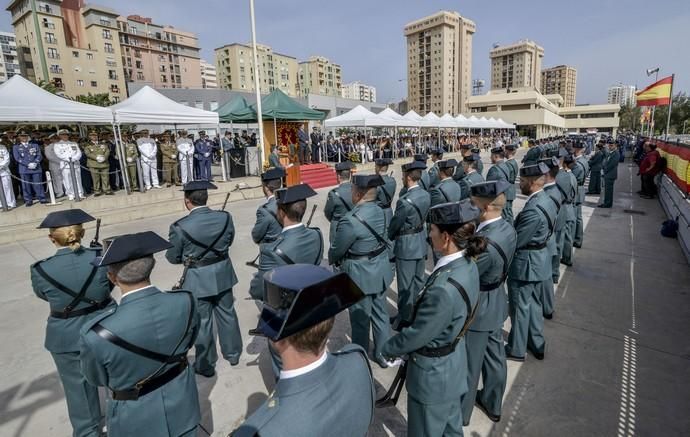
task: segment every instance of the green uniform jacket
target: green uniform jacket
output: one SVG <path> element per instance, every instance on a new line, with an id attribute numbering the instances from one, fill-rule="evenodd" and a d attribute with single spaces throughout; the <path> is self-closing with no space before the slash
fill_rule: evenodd
<path id="1" fill-rule="evenodd" d="M 439 204 L 459 201 L 462 196 L 462 191 L 459 185 L 450 177 L 441 181 L 430 189 L 430 193 L 431 205 L 432 207 Z"/>
<path id="2" fill-rule="evenodd" d="M 108 146 L 103 143 L 99 143 L 95 144 L 91 142 L 84 144 L 83 151 L 87 158 L 87 166 L 92 169 L 100 169 L 109 168 L 108 158 L 110 154 L 110 150 Z M 97 159 L 98 155 L 103 157 L 103 162 L 98 162 Z"/>
<path id="3" fill-rule="evenodd" d="M 308 373 L 290 379 L 279 379 L 273 392 L 265 402 L 235 431 L 230 435 L 237 437 L 327 436 L 340 437 L 365 436 L 373 419 L 375 390 L 365 351 L 358 346 L 349 344 L 341 351 L 328 355 L 324 363 Z"/>
<path id="4" fill-rule="evenodd" d="M 523 165 L 526 166 L 533 165 L 537 164 L 543 152 L 542 146 L 536 145 L 530 148 L 529 148 L 522 160 Z"/>
<path id="5" fill-rule="evenodd" d="M 499 161 L 490 168 L 487 173 L 486 181 L 497 181 L 502 180 L 510 183 L 510 174 L 511 170 L 509 165 L 504 161 Z"/>
<path id="6" fill-rule="evenodd" d="M 137 145 L 133 143 L 127 143 L 124 145 L 125 149 L 125 158 L 126 164 L 131 166 L 136 164 L 136 159 L 139 155 Z M 119 159 L 119 157 L 116 153 L 116 159 Z"/>
<path id="7" fill-rule="evenodd" d="M 430 180 L 428 172 L 426 170 L 422 170 L 421 174 L 421 178 L 417 183 L 419 187 L 428 192 L 430 189 Z M 407 187 L 403 185 L 399 193 L 399 197 L 400 197 L 404 196 L 407 192 L 408 191 Z"/>
<path id="8" fill-rule="evenodd" d="M 168 164 L 172 164 L 177 163 L 177 157 L 178 153 L 176 144 L 172 143 L 163 143 L 160 145 L 160 149 L 162 157 L 162 162 Z"/>
<path id="9" fill-rule="evenodd" d="M 329 240 L 332 242 L 335 236 L 338 221 L 354 208 L 352 201 L 352 186 L 350 182 L 345 182 L 328 192 L 327 201 L 324 208 L 324 213 L 327 219 L 330 223 Z"/>
<path id="10" fill-rule="evenodd" d="M 382 349 L 382 356 L 392 358 L 409 354 L 406 387 L 409 395 L 418 402 L 424 404 L 435 404 L 458 400 L 461 395 L 467 391 L 467 369 L 465 341 L 462 337 L 451 354 L 441 357 L 428 357 L 415 352 L 424 347 L 437 348 L 453 343 L 463 326 L 468 316 L 467 306 L 458 289 L 449 282 L 451 278 L 463 286 L 470 300 L 470 304 L 474 309 L 479 297 L 479 277 L 476 264 L 468 258 L 461 257 L 438 269 L 429 277 L 415 304 L 414 318 L 411 324 L 389 339 Z"/>
<path id="11" fill-rule="evenodd" d="M 173 264 L 181 264 L 189 257 L 199 257 L 205 249 L 191 242 L 181 231 L 182 229 L 193 238 L 204 245 L 210 245 L 222 231 L 221 237 L 213 247 L 221 256 L 225 255 L 226 259 L 209 265 L 188 269 L 182 288 L 192 291 L 197 298 L 213 296 L 229 291 L 238 281 L 234 268 L 228 254 L 229 249 L 234 240 L 235 232 L 232 216 L 228 212 L 213 210 L 205 206 L 194 209 L 185 217 L 172 224 L 169 231 L 169 241 L 174 246 L 167 250 L 166 255 L 167 260 Z M 207 259 L 217 257 L 216 253 L 209 251 L 203 258 Z M 227 228 L 223 229 L 227 218 Z"/>
<path id="12" fill-rule="evenodd" d="M 382 175 L 385 184 L 377 187 L 377 205 L 383 209 L 386 216 L 386 223 L 389 224 L 392 217 L 392 203 L 397 187 L 397 182 L 393 177 L 386 175 Z"/>
<path id="13" fill-rule="evenodd" d="M 426 243 L 427 233 L 425 232 L 425 225 L 427 216 L 431 203 L 431 198 L 429 194 L 418 185 L 400 196 L 396 204 L 395 212 L 388 230 L 388 237 L 391 241 L 395 240 L 394 251 L 394 257 L 402 259 L 409 260 L 422 259 L 427 255 L 428 247 Z"/>
<path id="14" fill-rule="evenodd" d="M 460 182 L 460 186 L 462 194 L 462 199 L 470 198 L 471 192 L 470 187 L 475 184 L 484 182 L 484 179 L 479 171 L 474 171 L 467 174 L 465 178 Z"/>
<path id="15" fill-rule="evenodd" d="M 557 253 L 557 247 L 556 234 L 565 226 L 566 220 L 565 210 L 562 206 L 563 201 L 563 197 L 555 183 L 552 185 L 544 186 L 544 191 L 548 196 L 556 212 L 556 218 L 554 224 L 553 231 L 549 239 L 548 246 L 549 253 L 553 256 Z"/>
<path id="16" fill-rule="evenodd" d="M 456 165 L 455 171 L 453 175 L 453 180 L 460 184 L 460 181 L 465 178 L 466 175 L 462 163 L 460 163 L 457 167 Z"/>
<path id="17" fill-rule="evenodd" d="M 273 153 L 269 154 L 269 167 L 280 168 L 284 168 L 280 161 L 279 156 Z"/>
<path id="18" fill-rule="evenodd" d="M 140 381 L 159 371 L 164 372 L 177 364 L 164 364 L 159 361 L 133 353 L 100 337 L 91 329 L 96 323 L 133 345 L 168 356 L 186 352 L 193 344 L 198 332 L 199 318 L 194 298 L 187 292 L 163 292 L 153 286 L 123 296 L 119 307 L 97 317 L 84 326 L 79 346 L 82 372 L 89 383 L 119 391 L 133 388 Z M 193 369 L 188 366 L 183 372 L 166 384 L 136 400 L 116 401 L 108 398 L 106 408 L 106 422 L 110 436 L 155 437 L 178 436 L 195 428 L 201 420 L 196 382 Z M 189 328 L 185 331 L 190 316 Z"/>
<path id="19" fill-rule="evenodd" d="M 537 208 L 538 204 L 546 211 L 552 224 L 554 223 L 557 215 L 555 206 L 546 193 L 542 190 L 531 196 L 516 219 L 514 224 L 517 235 L 516 252 L 509 270 L 509 278 L 522 281 L 540 282 L 551 278 L 551 256 L 546 246 L 550 235 L 548 222 L 546 216 Z M 541 249 L 530 249 L 530 245 L 544 245 Z"/>
<path id="20" fill-rule="evenodd" d="M 499 287 L 480 292 L 479 303 L 475 313 L 475 317 L 469 329 L 475 331 L 491 332 L 501 327 L 508 316 L 508 304 L 503 275 L 504 271 L 507 273 L 516 248 L 517 235 L 512 225 L 500 217 L 499 220 L 488 224 L 477 231 L 478 235 L 485 237 L 501 247 L 507 259 L 507 265 L 498 251 L 492 244 L 488 244 L 487 250 L 478 256 L 475 260 L 479 272 L 480 284 L 484 286 L 500 283 Z"/>
<path id="21" fill-rule="evenodd" d="M 437 165 L 437 163 L 434 163 L 430 169 L 428 170 L 429 178 L 429 188 L 431 188 L 438 184 L 441 181 L 439 173 L 439 169 Z"/>
<path id="22" fill-rule="evenodd" d="M 556 183 L 563 199 L 563 209 L 565 213 L 565 221 L 570 222 L 576 220 L 574 205 L 575 200 L 577 196 L 577 181 L 572 172 L 561 169 L 557 175 L 556 179 Z"/>
<path id="23" fill-rule="evenodd" d="M 292 228 L 284 229 L 273 242 L 262 245 L 260 249 L 259 270 L 251 280 L 249 293 L 253 299 L 264 300 L 264 274 L 276 267 L 291 264 L 310 264 L 319 265 L 323 256 L 323 238 L 321 232 L 318 228 L 308 228 L 302 224 Z"/>
<path id="24" fill-rule="evenodd" d="M 110 298 L 112 287 L 107 277 L 107 268 L 95 268 L 89 263 L 101 253 L 96 250 L 82 247 L 74 251 L 69 248 L 61 248 L 52 256 L 31 265 L 30 270 L 33 291 L 39 298 L 48 302 L 52 311 L 62 311 L 75 299 L 66 293 L 59 290 L 38 273 L 38 264 L 50 278 L 77 294 L 85 284 L 92 270 L 97 269 L 84 296 L 92 301 L 101 302 Z M 114 300 L 109 306 L 104 309 L 85 315 L 66 319 L 62 319 L 49 316 L 46 327 L 45 348 L 49 351 L 55 353 L 75 352 L 79 350 L 78 343 L 80 330 L 87 321 L 115 306 Z M 73 310 L 79 310 L 92 305 L 86 302 L 82 302 L 75 306 Z"/>
<path id="25" fill-rule="evenodd" d="M 514 201 L 516 198 L 516 189 L 515 184 L 519 170 L 518 164 L 514 158 L 512 158 L 505 161 L 507 169 L 509 170 L 509 175 L 508 182 L 511 184 L 510 188 L 506 192 L 506 200 L 510 201 Z"/>
<path id="26" fill-rule="evenodd" d="M 597 172 L 601 171 L 604 163 L 605 157 L 604 152 L 597 150 L 593 156 L 588 160 L 588 164 L 592 172 Z"/>
<path id="27" fill-rule="evenodd" d="M 586 158 L 582 155 L 578 157 L 577 156 L 575 164 L 572 169 L 572 173 L 576 178 L 578 185 L 578 197 L 576 201 L 577 205 L 585 201 L 585 194 L 584 185 L 587 175 L 589 172 L 589 166 Z"/>
<path id="28" fill-rule="evenodd" d="M 282 227 L 278 221 L 277 216 L 277 204 L 274 196 L 272 194 L 264 204 L 257 208 L 256 215 L 256 221 L 251 232 L 252 240 L 257 244 L 262 244 L 274 241 L 282 231 Z"/>
<path id="29" fill-rule="evenodd" d="M 609 180 L 617 180 L 618 168 L 620 153 L 616 150 L 609 153 L 606 157 L 603 168 L 604 173 L 603 175 L 604 179 Z"/>
<path id="30" fill-rule="evenodd" d="M 389 250 L 385 250 L 370 259 L 366 258 L 354 259 L 347 255 L 358 255 L 371 253 L 381 247 L 382 243 L 354 216 L 355 214 L 385 241 L 385 245 L 390 247 L 387 237 L 387 227 L 383 210 L 374 202 L 359 202 L 352 211 L 340 220 L 337 227 L 336 236 L 332 243 L 328 255 L 330 265 L 340 265 L 340 271 L 346 272 L 365 294 L 377 294 L 386 290 L 393 280 L 393 272 L 389 258 Z"/>

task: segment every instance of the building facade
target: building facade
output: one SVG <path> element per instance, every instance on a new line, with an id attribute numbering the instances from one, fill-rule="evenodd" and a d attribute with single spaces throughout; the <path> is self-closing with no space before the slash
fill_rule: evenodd
<path id="1" fill-rule="evenodd" d="M 472 42 L 476 27 L 475 23 L 456 12 L 443 11 L 406 24 L 403 31 L 407 42 L 407 69 L 408 105 L 410 109 L 422 114 L 432 111 L 440 115 L 446 113 L 457 114 L 466 110 L 468 99 L 471 95 L 472 85 Z"/>
<path id="2" fill-rule="evenodd" d="M 342 85 L 342 97 L 346 99 L 351 99 L 370 102 L 376 102 L 376 88 L 362 83 L 357 81 L 351 83 Z"/>
<path id="3" fill-rule="evenodd" d="M 125 79 L 129 83 L 133 82 L 142 83 L 155 88 L 202 88 L 200 58 L 200 52 L 197 35 L 182 31 L 171 26 L 154 24 L 151 18 L 134 15 L 125 17 L 119 17 L 117 21 Z"/>
<path id="4" fill-rule="evenodd" d="M 625 85 L 619 84 L 608 88 L 607 99 L 607 103 L 612 104 L 617 104 L 621 106 L 628 106 L 632 107 L 636 105 L 636 87 L 632 85 Z"/>
<path id="5" fill-rule="evenodd" d="M 36 83 L 43 81 L 53 83 L 61 93 L 72 98 L 81 95 L 107 93 L 112 101 L 118 101 L 126 98 L 126 92 L 122 69 L 120 49 L 117 39 L 117 13 L 107 8 L 85 5 L 82 0 L 63 1 L 45 0 L 41 1 L 15 0 L 10 3 L 7 9 L 12 14 L 12 23 L 15 29 L 19 64 L 23 76 Z"/>
<path id="6" fill-rule="evenodd" d="M 215 62 L 219 87 L 225 89 L 244 92 L 251 92 L 255 90 L 255 84 L 253 66 L 253 49 L 248 45 L 233 43 L 215 49 Z M 298 63 L 295 57 L 289 56 L 274 52 L 269 46 L 257 44 L 258 65 L 262 68 L 259 72 L 260 86 L 260 93 L 269 93 L 275 89 L 279 89 L 288 95 L 294 97 L 298 95 Z"/>
<path id="7" fill-rule="evenodd" d="M 217 74 L 215 65 L 207 63 L 205 60 L 201 60 L 200 63 L 201 72 L 202 88 L 218 88 L 217 78 Z"/>
<path id="8" fill-rule="evenodd" d="M 544 49 L 531 40 L 522 40 L 516 43 L 505 46 L 496 46 L 490 51 L 491 67 L 491 90 L 509 89 L 518 88 L 529 88 L 537 90 L 541 90 L 541 66 L 544 53 Z"/>
<path id="9" fill-rule="evenodd" d="M 569 107 L 575 106 L 576 102 L 576 94 L 577 72 L 574 67 L 563 65 L 541 70 L 541 93 L 545 95 L 554 94 L 558 94 L 562 96 L 564 100 L 564 106 Z"/>
<path id="10" fill-rule="evenodd" d="M 16 74 L 20 74 L 20 69 L 17 51 L 16 38 L 14 33 L 4 32 L 0 32 L 0 83 L 4 82 Z"/>
<path id="11" fill-rule="evenodd" d="M 583 133 L 600 134 L 604 133 L 609 135 L 616 136 L 620 122 L 619 113 L 621 108 L 619 104 L 599 104 L 595 105 L 580 105 L 561 108 L 559 112 L 565 121 L 565 128 L 568 133 Z"/>
<path id="12" fill-rule="evenodd" d="M 314 94 L 326 96 L 341 96 L 342 92 L 342 77 L 341 66 L 332 62 L 327 58 L 319 56 L 311 56 L 308 61 L 299 62 L 298 81 L 299 96 L 306 96 L 310 94 Z"/>

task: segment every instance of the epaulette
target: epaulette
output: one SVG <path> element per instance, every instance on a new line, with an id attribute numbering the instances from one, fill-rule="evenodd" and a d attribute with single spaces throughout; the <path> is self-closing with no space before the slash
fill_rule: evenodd
<path id="1" fill-rule="evenodd" d="M 116 313 L 118 306 L 114 306 L 99 314 L 94 317 L 89 319 L 82 327 L 80 331 L 82 335 L 86 334 L 93 326 L 97 324 L 101 321 L 108 317 Z"/>

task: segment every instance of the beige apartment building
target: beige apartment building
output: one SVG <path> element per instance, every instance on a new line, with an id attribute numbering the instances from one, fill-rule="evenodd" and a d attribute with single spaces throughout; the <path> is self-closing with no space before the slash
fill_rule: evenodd
<path id="1" fill-rule="evenodd" d="M 215 49 L 215 53 L 218 87 L 231 90 L 250 92 L 255 91 L 255 84 L 253 68 L 253 49 L 248 45 L 233 43 Z M 261 67 L 259 74 L 260 82 L 260 93 L 269 93 L 275 89 L 279 89 L 290 96 L 294 97 L 298 96 L 298 63 L 296 58 L 274 52 L 268 45 L 257 45 L 258 62 Z"/>
<path id="2" fill-rule="evenodd" d="M 117 22 L 126 82 L 135 82 L 144 83 L 155 88 L 202 88 L 200 57 L 200 50 L 197 36 L 193 33 L 182 31 L 171 26 L 154 24 L 151 18 L 134 15 L 119 17 Z"/>
<path id="3" fill-rule="evenodd" d="M 516 43 L 505 46 L 496 46 L 490 51 L 491 67 L 491 90 L 509 89 L 518 88 L 529 88 L 537 90 L 541 90 L 541 71 L 542 59 L 544 55 L 544 49 L 531 40 L 522 40 Z"/>
<path id="4" fill-rule="evenodd" d="M 562 96 L 564 100 L 564 106 L 569 107 L 575 106 L 576 102 L 576 94 L 577 72 L 575 68 L 567 65 L 561 65 L 542 70 L 541 75 L 541 93 L 545 95 L 558 94 Z"/>
<path id="5" fill-rule="evenodd" d="M 431 111 L 441 115 L 445 113 L 458 114 L 467 110 L 467 99 L 471 96 L 472 76 L 472 42 L 476 27 L 475 23 L 456 12 L 442 11 L 406 24 L 403 31 L 407 41 L 407 83 L 409 108 L 423 115 Z"/>
<path id="6" fill-rule="evenodd" d="M 217 78 L 217 74 L 215 65 L 208 63 L 202 59 L 200 62 L 201 76 L 202 84 L 202 88 L 214 89 L 218 87 Z"/>
<path id="7" fill-rule="evenodd" d="M 41 81 L 52 82 L 65 95 L 73 98 L 80 95 L 107 93 L 113 101 L 123 100 L 126 96 L 125 84 L 122 72 L 121 55 L 118 40 L 117 13 L 109 8 L 85 5 L 82 0 L 67 0 L 63 1 L 47 0 L 36 1 L 26 0 L 14 0 L 6 8 L 11 14 L 15 32 L 20 69 L 24 77 L 37 83 Z"/>
<path id="8" fill-rule="evenodd" d="M 341 66 L 332 62 L 327 58 L 319 56 L 311 56 L 308 61 L 299 62 L 298 81 L 299 96 L 305 97 L 311 94 L 340 97 L 342 93 L 342 81 Z"/>

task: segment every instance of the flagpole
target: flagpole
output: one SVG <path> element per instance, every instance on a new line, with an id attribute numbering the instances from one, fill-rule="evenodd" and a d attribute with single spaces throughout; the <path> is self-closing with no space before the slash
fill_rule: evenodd
<path id="1" fill-rule="evenodd" d="M 666 130 L 664 140 L 665 142 L 668 138 L 668 136 L 670 125 L 670 121 L 672 108 L 673 90 L 673 86 L 675 75 L 676 74 L 672 74 L 671 79 L 672 77 L 670 91 L 669 104 L 667 118 Z"/>

